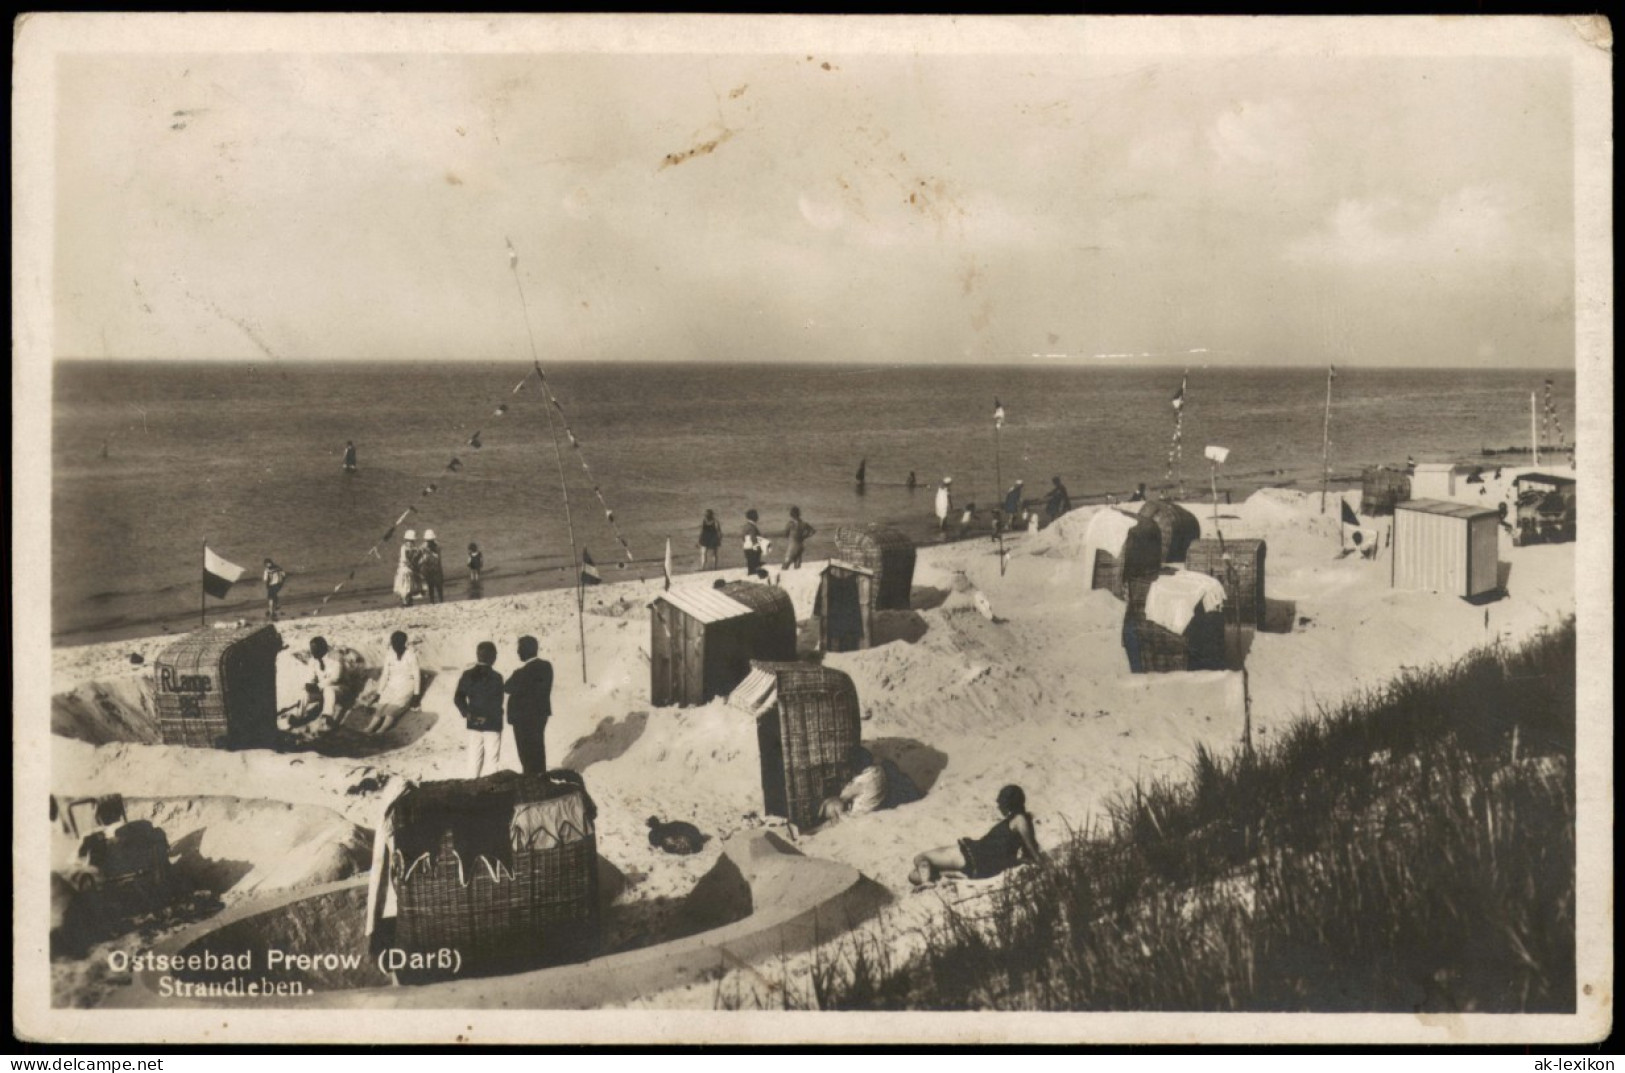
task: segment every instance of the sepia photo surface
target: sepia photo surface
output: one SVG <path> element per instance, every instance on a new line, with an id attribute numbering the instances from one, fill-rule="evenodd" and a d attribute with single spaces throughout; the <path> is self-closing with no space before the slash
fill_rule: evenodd
<path id="1" fill-rule="evenodd" d="M 13 163 L 14 1023 L 37 1042 L 1560 1043 L 1607 1036 L 1613 1004 L 1611 34 L 1604 19 L 532 17 L 39 15 L 16 24 Z"/>

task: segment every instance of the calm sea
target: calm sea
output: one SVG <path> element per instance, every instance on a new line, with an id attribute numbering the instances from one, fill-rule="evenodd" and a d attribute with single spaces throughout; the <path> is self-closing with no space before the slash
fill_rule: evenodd
<path id="1" fill-rule="evenodd" d="M 570 554 L 557 465 L 536 383 L 512 395 L 525 366 L 509 364 L 195 364 L 71 362 L 56 366 L 53 451 L 53 635 L 62 644 L 187 628 L 197 617 L 202 543 L 253 572 L 210 612 L 225 617 L 259 609 L 258 564 L 269 555 L 292 573 L 284 605 L 302 614 L 343 581 L 328 611 L 386 605 L 399 534 L 374 561 L 363 556 L 408 505 L 418 510 L 402 528 L 434 528 L 447 551 L 448 599 L 465 597 L 464 548 L 473 540 L 486 552 L 486 596 L 565 583 Z M 765 531 L 776 538 L 793 503 L 817 529 L 808 558 L 829 554 L 838 524 L 876 520 L 930 535 L 933 486 L 952 474 L 957 500 L 989 505 L 1018 477 L 1035 498 L 1060 474 L 1077 500 L 1163 483 L 1179 369 L 1029 367 L 560 364 L 547 371 L 564 413 L 637 561 L 628 567 L 574 451 L 564 450 L 575 530 L 607 579 L 655 572 L 669 535 L 679 570 L 693 568 L 699 519 L 710 506 L 726 527 L 723 566 L 741 565 L 736 534 L 746 508 L 759 509 Z M 1566 437 L 1573 439 L 1573 372 L 1342 368 L 1335 382 L 1331 432 L 1333 471 L 1347 476 L 1374 462 L 1473 457 L 1483 448 L 1527 443 L 1529 394 L 1549 376 Z M 1184 413 L 1184 479 L 1193 492 L 1208 482 L 1204 444 L 1230 448 L 1222 483 L 1238 493 L 1265 483 L 1319 482 L 1325 368 L 1192 369 Z M 358 445 L 359 472 L 346 475 L 339 464 L 346 439 Z M 997 442 L 991 416 L 996 396 L 1008 415 Z M 861 495 L 852 477 L 865 459 L 868 481 Z"/>

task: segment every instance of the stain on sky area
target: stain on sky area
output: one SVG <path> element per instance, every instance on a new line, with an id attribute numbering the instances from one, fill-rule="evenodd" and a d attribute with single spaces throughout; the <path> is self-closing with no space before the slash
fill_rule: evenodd
<path id="1" fill-rule="evenodd" d="M 708 155 L 715 151 L 717 147 L 731 139 L 735 132 L 731 129 L 723 131 L 717 138 L 702 143 L 682 152 L 666 154 L 661 165 L 660 169 L 680 164 L 695 156 Z"/>
<path id="2" fill-rule="evenodd" d="M 738 86 L 729 92 L 729 99 L 738 99 L 747 91 L 749 83 Z"/>
<path id="3" fill-rule="evenodd" d="M 445 177 L 446 184 L 454 186 L 460 186 L 464 185 L 463 180 L 454 172 L 448 171 Z"/>

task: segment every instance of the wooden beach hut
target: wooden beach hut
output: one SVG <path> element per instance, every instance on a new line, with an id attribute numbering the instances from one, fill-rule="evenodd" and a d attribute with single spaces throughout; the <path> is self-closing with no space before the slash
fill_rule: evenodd
<path id="1" fill-rule="evenodd" d="M 1123 632 L 1123 646 L 1132 673 L 1160 673 L 1226 669 L 1226 659 L 1223 590 L 1215 580 L 1192 571 L 1165 570 L 1156 576 L 1132 578 L 1125 583 L 1127 594 Z M 1212 588 L 1194 607 L 1187 621 L 1173 625 L 1162 611 L 1158 587 L 1162 585 L 1182 586 L 1190 584 L 1184 576 L 1204 577 Z"/>
<path id="2" fill-rule="evenodd" d="M 164 649 L 154 660 L 152 674 L 160 734 L 163 743 L 203 748 L 239 748 L 268 744 L 276 732 L 276 658 L 283 645 L 276 627 L 268 625 L 232 629 L 204 628 L 185 635 Z"/>
<path id="3" fill-rule="evenodd" d="M 1390 581 L 1395 589 L 1419 589 L 1448 593 L 1470 599 L 1493 593 L 1499 586 L 1498 557 L 1498 514 L 1492 510 L 1435 500 L 1419 499 L 1397 505 L 1394 514 Z"/>
<path id="4" fill-rule="evenodd" d="M 1217 579 L 1224 587 L 1228 614 L 1231 620 L 1245 626 L 1264 628 L 1266 603 L 1265 590 L 1267 543 L 1260 539 L 1231 539 L 1222 541 L 1211 538 L 1201 538 L 1192 542 L 1187 551 L 1185 563 L 1188 570 L 1197 571 Z"/>
<path id="5" fill-rule="evenodd" d="M 596 808 L 579 775 L 565 771 L 528 775 L 504 770 L 480 779 L 432 781 L 409 786 L 389 805 L 382 828 L 389 879 L 397 910 L 390 944 L 409 956 L 430 957 L 448 949 L 460 953 L 459 974 L 518 969 L 593 957 L 599 941 L 598 856 L 596 850 Z"/>
<path id="6" fill-rule="evenodd" d="M 806 662 L 753 661 L 750 674 L 730 695 L 730 704 L 750 714 L 756 721 L 761 768 L 764 811 L 786 818 L 801 828 L 817 825 L 821 802 L 837 793 L 855 773 L 851 755 L 861 740 L 861 715 L 856 688 L 850 676 L 831 668 Z"/>
<path id="7" fill-rule="evenodd" d="M 1362 474 L 1361 515 L 1391 515 L 1396 504 L 1411 499 L 1411 477 L 1406 471 L 1383 466 L 1367 467 Z"/>
<path id="8" fill-rule="evenodd" d="M 1161 560 L 1163 564 L 1183 562 L 1190 543 L 1201 536 L 1200 523 L 1194 514 L 1170 500 L 1164 499 L 1147 500 L 1140 510 L 1140 517 L 1152 520 L 1158 526 L 1161 542 Z"/>
<path id="9" fill-rule="evenodd" d="M 912 582 L 916 561 L 916 550 L 913 542 L 899 530 L 876 525 L 863 527 L 838 527 L 836 535 L 837 559 L 869 571 L 875 576 L 869 599 L 871 610 L 910 610 Z"/>
<path id="10" fill-rule="evenodd" d="M 869 648 L 872 642 L 872 595 L 877 579 L 872 571 L 846 562 L 832 561 L 823 568 L 816 601 L 821 651 L 829 652 L 848 651 Z"/>
<path id="11" fill-rule="evenodd" d="M 796 653 L 796 623 L 794 607 L 787 593 L 774 586 L 741 581 L 728 583 L 721 588 L 688 586 L 661 593 L 650 605 L 651 635 L 650 659 L 651 673 L 650 700 L 653 705 L 702 704 L 714 696 L 725 695 L 749 673 L 751 659 L 794 660 Z"/>

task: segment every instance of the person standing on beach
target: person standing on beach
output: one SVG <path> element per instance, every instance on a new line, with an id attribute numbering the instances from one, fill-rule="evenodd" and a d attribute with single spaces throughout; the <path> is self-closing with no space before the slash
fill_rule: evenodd
<path id="1" fill-rule="evenodd" d="M 1053 476 L 1052 480 L 1053 486 L 1046 502 L 1047 511 L 1051 522 L 1072 509 L 1071 501 L 1067 490 L 1059 476 Z"/>
<path id="2" fill-rule="evenodd" d="M 959 523 L 957 535 L 960 540 L 965 538 L 974 521 L 976 510 L 974 501 L 965 504 Z"/>
<path id="3" fill-rule="evenodd" d="M 545 727 L 551 715 L 550 695 L 553 683 L 553 668 L 550 662 L 540 658 L 537 639 L 529 635 L 518 638 L 517 650 L 522 665 L 510 675 L 504 688 L 507 695 L 507 717 L 522 769 L 525 774 L 546 774 Z"/>
<path id="4" fill-rule="evenodd" d="M 476 648 L 477 662 L 462 673 L 454 695 L 454 703 L 464 719 L 468 732 L 469 778 L 478 779 L 487 771 L 495 772 L 501 754 L 504 684 L 502 675 L 493 668 L 498 653 L 493 642 L 481 641 Z"/>
<path id="5" fill-rule="evenodd" d="M 343 454 L 343 460 L 342 464 L 343 470 L 347 473 L 355 473 L 357 470 L 357 454 L 355 446 L 352 441 L 347 441 Z"/>
<path id="6" fill-rule="evenodd" d="M 483 567 L 483 554 L 476 543 L 471 542 L 468 546 L 467 566 L 468 570 L 468 579 L 472 595 L 474 590 L 478 590 L 482 583 L 481 579 Z"/>
<path id="7" fill-rule="evenodd" d="M 277 621 L 280 593 L 287 577 L 286 572 L 271 559 L 267 557 L 264 561 L 263 578 L 266 590 L 267 604 L 267 620 L 273 622 Z"/>
<path id="8" fill-rule="evenodd" d="M 786 554 L 783 564 L 783 569 L 801 568 L 805 542 L 815 533 L 814 527 L 802 520 L 799 506 L 790 506 L 789 511 L 789 519 L 785 534 L 787 542 Z"/>
<path id="9" fill-rule="evenodd" d="M 945 476 L 937 488 L 935 498 L 935 512 L 939 522 L 939 530 L 946 531 L 948 518 L 952 509 L 951 477 Z"/>
<path id="10" fill-rule="evenodd" d="M 697 546 L 701 549 L 700 570 L 710 570 L 719 568 L 719 551 L 722 540 L 722 530 L 713 510 L 707 508 L 702 521 Z"/>
<path id="11" fill-rule="evenodd" d="M 911 470 L 908 475 L 906 485 L 907 489 L 912 492 L 917 486 L 917 479 L 915 471 Z"/>
<path id="12" fill-rule="evenodd" d="M 756 509 L 752 508 L 745 512 L 746 521 L 742 530 L 742 543 L 747 576 L 755 577 L 764 575 L 762 564 L 767 543 L 762 538 L 758 524 L 759 515 Z"/>
<path id="13" fill-rule="evenodd" d="M 377 683 L 378 698 L 374 716 L 363 732 L 374 735 L 386 733 L 396 725 L 405 712 L 419 704 L 422 691 L 422 675 L 416 652 L 408 648 L 406 632 L 398 630 L 392 633 L 390 640 L 390 653 L 384 657 L 382 670 Z"/>
<path id="14" fill-rule="evenodd" d="M 416 530 L 407 530 L 403 535 L 397 569 L 394 580 L 393 591 L 400 599 L 402 607 L 410 607 L 416 588 L 415 569 L 414 565 L 416 554 L 415 544 L 416 540 Z"/>
<path id="15" fill-rule="evenodd" d="M 1142 502 L 1146 500 L 1146 485 L 1142 482 L 1138 484 L 1137 489 L 1129 498 L 1128 502 Z"/>
<path id="16" fill-rule="evenodd" d="M 430 529 L 425 531 L 425 543 L 421 553 L 420 568 L 428 602 L 436 604 L 443 602 L 443 565 L 441 551 L 437 543 L 435 531 Z"/>
<path id="17" fill-rule="evenodd" d="M 1003 510 L 1005 518 L 1009 519 L 1009 524 L 1014 527 L 1021 511 L 1023 500 L 1024 480 L 1017 479 L 1007 493 L 1003 502 Z"/>

